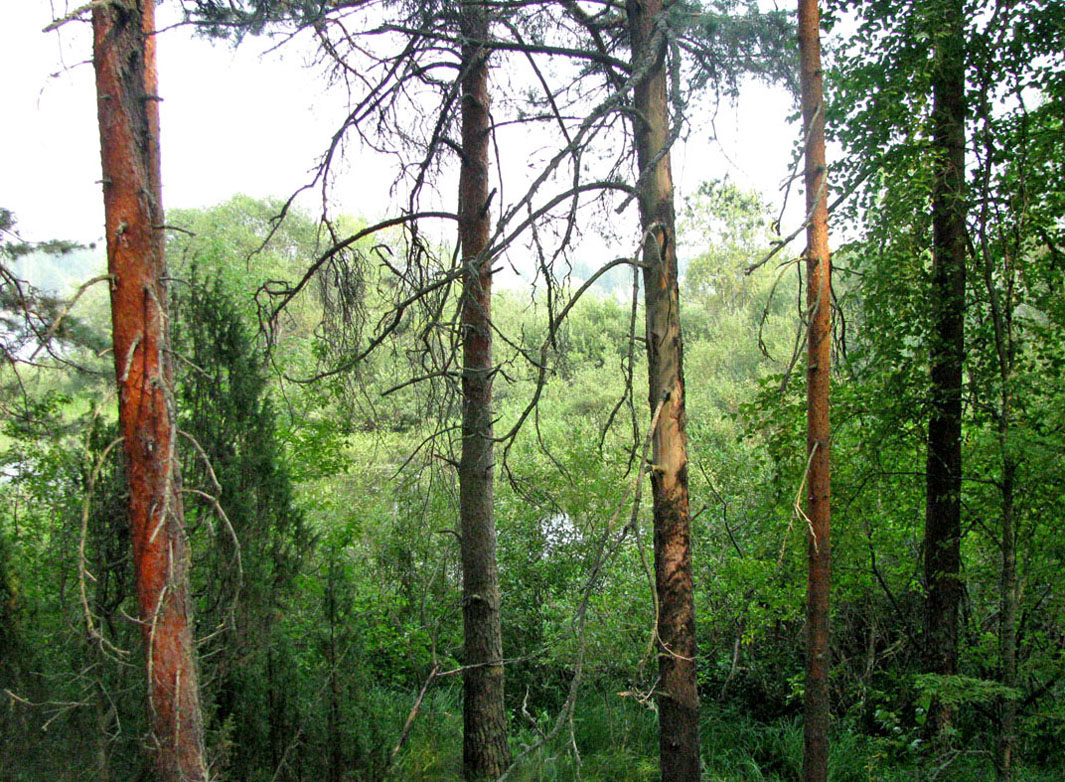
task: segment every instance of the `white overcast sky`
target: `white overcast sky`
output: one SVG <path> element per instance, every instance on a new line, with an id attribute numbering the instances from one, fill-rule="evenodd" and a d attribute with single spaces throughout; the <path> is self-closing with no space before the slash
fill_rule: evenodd
<path id="1" fill-rule="evenodd" d="M 264 55 L 271 42 L 251 38 L 238 48 L 196 37 L 188 28 L 180 27 L 161 33 L 159 45 L 164 201 L 165 208 L 209 207 L 238 192 L 257 197 L 286 197 L 304 182 L 343 113 L 343 96 L 329 92 L 320 73 L 306 67 L 308 51 L 292 45 Z M 91 27 L 85 22 L 71 22 L 56 32 L 41 32 L 55 15 L 61 16 L 82 3 L 62 0 L 5 0 L 0 20 L 0 73 L 5 74 L 3 92 L 4 119 L 0 124 L 0 205 L 15 212 L 24 239 L 68 238 L 84 241 L 99 240 L 103 228 L 99 149 L 91 55 Z M 754 84 L 745 89 L 736 111 L 723 105 L 714 126 L 693 126 L 687 143 L 674 150 L 674 174 L 680 195 L 691 192 L 704 180 L 727 176 L 740 185 L 757 189 L 774 203 L 790 162 L 790 141 L 799 131 L 785 122 L 793 106 L 783 91 Z M 338 211 L 375 219 L 388 213 L 389 172 L 369 155 L 357 154 L 348 159 L 335 191 Z M 160 27 L 174 20 L 165 3 L 159 10 Z M 313 213 L 318 205 L 312 196 L 303 203 Z M 788 210 L 795 220 L 802 220 L 801 208 Z M 791 207 L 797 207 L 802 195 L 793 192 Z"/>

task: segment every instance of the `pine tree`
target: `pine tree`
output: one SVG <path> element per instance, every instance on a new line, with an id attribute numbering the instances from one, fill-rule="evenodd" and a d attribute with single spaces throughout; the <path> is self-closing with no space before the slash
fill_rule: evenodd
<path id="1" fill-rule="evenodd" d="M 160 180 L 158 87 L 155 63 L 154 2 L 137 0 L 129 4 L 93 3 L 94 54 L 103 176 L 108 269 L 111 276 L 113 350 L 119 397 L 119 420 L 130 490 L 129 506 L 140 621 L 145 649 L 152 750 L 160 778 L 166 782 L 195 782 L 208 779 L 188 578 L 189 560 L 184 524 L 168 328 L 169 314 Z"/>

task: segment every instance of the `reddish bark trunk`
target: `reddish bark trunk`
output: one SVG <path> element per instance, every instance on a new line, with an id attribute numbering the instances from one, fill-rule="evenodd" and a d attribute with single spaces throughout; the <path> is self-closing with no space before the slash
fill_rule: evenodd
<path id="1" fill-rule="evenodd" d="M 462 451 L 459 471 L 464 637 L 464 777 L 472 782 L 497 778 L 509 764 L 504 703 L 504 677 L 494 509 L 494 439 L 492 400 L 493 367 L 491 312 L 491 263 L 483 255 L 490 232 L 488 172 L 488 147 L 490 132 L 487 50 L 465 43 L 462 50 L 463 75 L 461 91 L 462 151 L 458 211 L 463 280 L 462 314 L 463 364 L 462 389 L 463 396 Z M 489 28 L 482 8 L 471 2 L 462 6 L 461 25 L 464 39 L 486 41 Z"/>
<path id="2" fill-rule="evenodd" d="M 640 217 L 646 240 L 643 251 L 650 409 L 654 411 L 661 400 L 666 399 L 653 438 L 653 502 L 655 575 L 658 598 L 659 672 L 658 693 L 661 776 L 670 782 L 697 782 L 700 778 L 695 623 L 691 553 L 683 351 L 680 325 L 673 190 L 669 152 L 661 156 L 639 186 Z M 655 20 L 663 11 L 661 0 L 629 0 L 627 7 L 633 64 L 643 63 L 653 48 L 654 65 L 634 90 L 634 126 L 638 163 L 641 173 L 647 170 L 667 144 L 669 129 L 664 37 L 654 38 Z"/>
<path id="3" fill-rule="evenodd" d="M 154 3 L 148 0 L 125 3 L 97 3 L 93 9 L 94 51 L 103 174 L 108 264 L 112 280 L 111 292 L 114 354 L 119 394 L 119 420 L 124 443 L 130 492 L 129 509 L 140 619 L 146 649 L 148 708 L 158 775 L 167 782 L 207 780 L 188 585 L 188 560 L 175 447 L 176 434 L 169 353 L 166 277 L 160 180 L 158 99 L 155 65 Z"/>
<path id="4" fill-rule="evenodd" d="M 817 0 L 799 0 L 799 34 L 802 107 L 805 135 L 805 180 L 807 213 L 811 216 L 807 231 L 806 261 L 807 267 L 808 356 L 807 361 L 807 446 L 808 462 L 806 512 L 808 520 L 808 579 L 807 586 L 804 749 L 804 782 L 826 782 L 828 775 L 830 704 L 829 698 L 830 646 L 830 441 L 829 398 L 831 348 L 831 264 L 828 243 L 827 183 L 825 159 L 824 113 L 818 7 Z"/>
<path id="5" fill-rule="evenodd" d="M 931 413 L 928 430 L 926 515 L 924 544 L 926 598 L 924 663 L 927 672 L 949 676 L 957 673 L 957 629 L 961 590 L 960 583 L 962 387 L 963 375 L 966 241 L 965 236 L 965 172 L 964 167 L 965 117 L 964 10 L 961 2 L 953 0 L 937 7 L 928 20 L 935 47 L 933 78 L 933 149 L 935 172 L 933 191 L 933 259 L 931 301 L 933 321 L 930 343 L 931 379 Z M 942 735 L 952 723 L 952 708 L 941 702 L 934 702 L 926 725 L 931 735 Z"/>

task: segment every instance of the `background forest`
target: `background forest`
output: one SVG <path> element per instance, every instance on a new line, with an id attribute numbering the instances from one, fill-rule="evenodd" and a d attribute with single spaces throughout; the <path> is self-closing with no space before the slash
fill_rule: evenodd
<path id="1" fill-rule="evenodd" d="M 403 161 L 404 214 L 380 223 L 240 195 L 213 207 L 165 214 L 174 406 L 206 750 L 212 778 L 236 780 L 462 779 L 464 637 L 459 475 L 463 454 L 465 301 L 450 198 L 463 160 L 459 90 L 479 35 L 449 3 L 182 2 L 204 34 L 229 38 L 309 29 L 352 109 L 317 171 L 324 204 L 346 132 Z M 1065 768 L 1065 540 L 1057 539 L 1065 504 L 1065 8 L 1051 0 L 1016 3 L 858 0 L 823 7 L 833 286 L 832 401 L 831 780 L 1061 779 Z M 659 780 L 654 529 L 648 459 L 647 279 L 637 260 L 650 234 L 630 203 L 646 177 L 628 122 L 643 61 L 624 35 L 625 3 L 477 2 L 491 49 L 492 131 L 489 257 L 495 457 L 494 500 L 510 780 Z M 119 438 L 107 279 L 100 251 L 63 242 L 25 243 L 16 232 L 17 203 L 0 210 L 0 410 L 0 780 L 155 779 L 124 467 Z M 763 198 L 707 171 L 705 185 L 678 198 L 676 244 L 685 368 L 700 757 L 703 780 L 793 780 L 802 778 L 806 562 L 805 268 L 787 220 Z M 675 3 L 660 14 L 673 143 L 701 111 L 758 78 L 798 89 L 794 15 L 741 2 Z M 953 314 L 960 328 L 959 511 L 955 668 L 929 666 L 928 425 L 940 409 L 934 367 L 945 349 L 941 324 Z M 956 300 L 946 298 L 937 273 L 938 95 L 944 50 L 963 63 L 964 192 L 957 197 L 964 247 Z M 788 189 L 799 199 L 801 139 L 781 139 L 798 150 Z"/>

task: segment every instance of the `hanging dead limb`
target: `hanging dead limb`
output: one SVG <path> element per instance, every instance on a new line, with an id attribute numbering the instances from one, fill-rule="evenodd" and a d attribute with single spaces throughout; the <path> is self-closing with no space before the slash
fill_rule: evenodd
<path id="1" fill-rule="evenodd" d="M 268 282 L 261 286 L 259 292 L 271 297 L 269 308 L 265 308 L 260 301 L 260 308 L 268 314 L 260 319 L 264 324 L 272 322 L 279 314 L 307 285 L 323 265 L 333 258 L 339 253 L 365 238 L 388 228 L 423 219 L 440 219 L 457 220 L 455 213 L 434 211 L 408 214 L 384 220 L 347 237 L 331 246 L 312 262 L 305 273 L 294 286 L 287 283 Z M 276 302 L 271 298 L 279 298 Z M 255 299 L 259 300 L 258 292 Z"/>
<path id="2" fill-rule="evenodd" d="M 598 542 L 592 566 L 581 589 L 581 598 L 570 626 L 576 638 L 576 656 L 568 694 L 551 730 L 542 734 L 540 739 L 526 747 L 516 756 L 497 782 L 503 782 L 511 776 L 526 757 L 553 741 L 567 724 L 571 724 L 577 697 L 583 678 L 586 647 L 585 636 L 590 598 L 601 581 L 604 567 L 616 555 L 629 532 L 638 533 L 638 518 L 644 478 L 652 466 L 647 457 L 660 416 L 668 397 L 662 397 L 656 407 L 641 450 L 640 467 L 634 479 L 622 495 Z M 619 531 L 615 526 L 632 496 L 632 508 L 628 522 Z M 657 628 L 657 596 L 652 575 L 651 580 L 651 591 L 655 607 L 655 628 Z"/>
<path id="3" fill-rule="evenodd" d="M 813 220 L 816 204 L 808 212 L 801 224 L 785 238 L 773 241 L 773 247 L 757 261 L 744 270 L 745 275 L 749 275 L 766 264 L 777 254 L 808 228 Z M 827 179 L 822 179 L 821 187 L 818 192 L 818 204 L 827 187 Z"/>
<path id="4" fill-rule="evenodd" d="M 582 295 L 602 276 L 615 267 L 622 265 L 643 266 L 643 264 L 631 258 L 618 258 L 602 266 L 580 287 L 555 319 L 548 327 L 548 336 L 542 345 L 538 364 L 539 374 L 532 396 L 515 423 L 504 435 L 497 437 L 497 441 L 507 443 L 504 453 L 504 461 L 517 434 L 538 403 L 544 389 L 548 370 L 547 357 L 555 332 Z"/>
<path id="5" fill-rule="evenodd" d="M 93 0 L 54 20 L 41 30 L 45 34 L 56 30 L 72 21 L 90 21 L 87 17 L 93 10 L 105 6 L 112 6 L 130 12 L 136 12 L 136 8 L 131 5 L 127 0 Z"/>
<path id="6" fill-rule="evenodd" d="M 630 309 L 626 354 L 621 360 L 621 369 L 624 380 L 622 393 L 607 418 L 600 432 L 598 447 L 601 453 L 607 435 L 617 414 L 623 405 L 627 405 L 630 415 L 631 428 L 633 439 L 629 462 L 626 469 L 626 474 L 631 470 L 633 461 L 639 449 L 638 420 L 633 398 L 634 387 L 633 378 L 635 363 L 635 348 L 637 343 L 636 326 L 638 313 L 640 269 L 634 264 L 631 302 Z"/>
<path id="7" fill-rule="evenodd" d="M 5 688 L 3 692 L 11 699 L 12 704 L 16 702 L 30 707 L 54 709 L 54 713 L 41 726 L 40 731 L 47 732 L 49 726 L 57 719 L 75 709 L 92 705 L 92 701 L 48 701 L 34 702 L 13 692 L 12 690 Z"/>
<path id="8" fill-rule="evenodd" d="M 98 644 L 102 652 L 113 655 L 120 660 L 128 657 L 130 652 L 115 647 L 95 625 L 87 594 L 87 579 L 95 580 L 86 565 L 86 547 L 92 496 L 96 482 L 110 452 L 123 441 L 124 437 L 117 437 L 104 448 L 93 467 L 86 486 L 82 505 L 81 526 L 78 551 L 78 565 L 79 593 L 88 636 Z"/>
<path id="9" fill-rule="evenodd" d="M 240 541 L 224 509 L 220 503 L 218 497 L 197 489 L 183 488 L 184 493 L 200 497 L 208 501 L 223 522 L 229 534 L 234 546 L 234 558 L 237 571 L 237 592 L 234 596 L 233 601 L 235 605 L 239 597 L 239 590 L 243 580 L 243 572 Z"/>
<path id="10" fill-rule="evenodd" d="M 376 133 L 391 127 L 393 113 L 407 83 L 419 82 L 441 91 L 440 103 L 411 192 L 410 215 L 383 222 L 335 243 L 310 265 L 297 284 L 266 283 L 259 293 L 261 320 L 270 334 L 270 325 L 280 312 L 332 258 L 375 230 L 403 223 L 415 229 L 419 217 L 441 217 L 441 213 L 417 211 L 415 200 L 438 148 L 448 147 L 445 131 L 451 121 L 459 78 L 444 83 L 434 79 L 425 67 L 454 67 L 455 60 L 450 58 L 460 38 L 452 31 L 453 19 L 439 19 L 439 23 L 427 24 L 416 14 L 419 24 L 387 24 L 352 33 L 339 19 L 344 8 L 316 19 L 314 29 L 320 40 L 334 32 L 339 36 L 326 47 L 327 55 L 342 68 L 342 72 L 367 88 L 333 139 L 318 170 L 319 179 L 326 173 L 346 129 L 353 128 L 365 141 L 368 137 L 362 122 L 373 116 L 377 118 Z M 595 61 L 611 73 L 626 73 L 628 78 L 587 114 L 575 131 L 568 130 L 551 86 L 535 62 L 536 55 L 572 54 L 580 62 L 580 50 L 552 43 L 524 49 L 523 23 L 516 15 L 500 25 L 512 31 L 511 41 L 485 43 L 485 50 L 522 54 L 538 77 L 544 98 L 561 130 L 565 145 L 548 161 L 520 199 L 503 212 L 487 254 L 497 259 L 521 236 L 563 204 L 569 204 L 564 236 L 552 254 L 552 266 L 574 235 L 579 197 L 585 193 L 597 195 L 618 191 L 632 194 L 632 188 L 614 179 L 581 183 L 580 155 L 611 115 L 625 110 L 626 97 L 641 77 L 641 72 L 629 73 L 610 57 L 591 51 L 585 62 Z M 345 357 L 340 363 L 306 378 L 285 378 L 299 382 L 312 382 L 352 369 L 397 330 L 407 309 L 427 295 L 447 291 L 462 272 L 454 265 L 431 283 L 417 287 L 403 300 L 397 303 L 368 344 Z M 565 161 L 574 160 L 572 186 L 532 209 L 537 193 Z M 380 72 L 374 77 L 357 77 L 344 58 L 350 56 L 367 57 Z M 435 365 L 417 375 L 421 378 L 450 380 L 446 363 L 434 358 Z M 395 40 L 401 38 L 399 45 L 387 57 L 372 54 L 373 41 Z M 543 365 L 526 352 L 518 352 L 539 371 Z M 426 341 L 429 356 L 439 352 Z M 666 41 L 664 33 L 658 31 L 656 40 Z M 411 139 L 404 130 L 404 143 Z M 645 72 L 651 65 L 640 63 Z M 527 210 L 527 218 L 518 219 Z"/>
<path id="11" fill-rule="evenodd" d="M 64 318 L 69 314 L 73 307 L 83 294 L 87 290 L 96 283 L 106 280 L 110 280 L 114 277 L 109 274 L 103 274 L 95 277 L 82 284 L 71 298 L 64 306 L 62 310 L 52 323 L 43 336 L 41 342 L 30 357 L 32 361 L 54 336 L 59 328 Z"/>
<path id="12" fill-rule="evenodd" d="M 747 267 L 743 273 L 749 275 L 764 265 L 808 228 L 813 215 L 808 213 L 803 222 L 784 239 L 774 241 L 771 250 L 753 264 Z M 828 207 L 828 214 L 832 214 L 874 173 L 880 170 L 889 158 L 886 156 L 878 161 L 876 165 L 871 165 L 864 169 Z M 779 218 L 777 224 L 779 227 Z"/>
<path id="13" fill-rule="evenodd" d="M 489 51 L 513 51 L 525 54 L 544 54 L 578 60 L 588 60 L 624 73 L 629 71 L 629 63 L 598 51 L 530 43 L 525 40 L 508 41 L 495 38 L 488 40 L 465 39 L 449 33 L 424 29 L 417 29 L 397 24 L 387 24 L 380 27 L 379 31 L 397 32 L 412 36 L 427 37 L 456 47 L 461 43 L 482 47 Z"/>
<path id="14" fill-rule="evenodd" d="M 386 768 L 382 775 L 387 775 L 388 771 L 404 744 L 411 728 L 420 710 L 421 705 L 429 689 L 440 670 L 440 664 L 436 662 L 424 683 L 407 717 L 398 739 L 390 754 Z"/>

